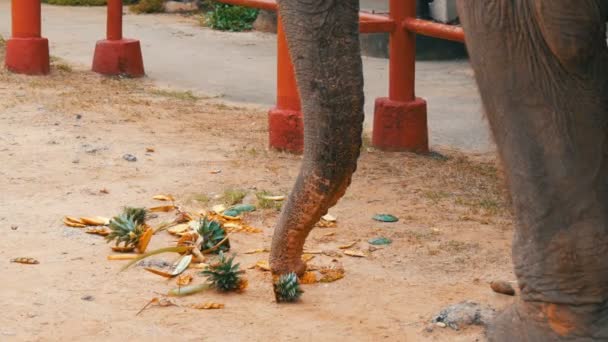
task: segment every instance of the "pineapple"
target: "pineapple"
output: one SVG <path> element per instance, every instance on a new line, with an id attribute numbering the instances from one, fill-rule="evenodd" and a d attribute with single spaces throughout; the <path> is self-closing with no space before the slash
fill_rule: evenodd
<path id="1" fill-rule="evenodd" d="M 274 283 L 274 290 L 277 303 L 278 302 L 294 302 L 298 300 L 303 292 L 300 288 L 299 280 L 296 274 L 292 272 L 293 273 L 289 273 L 281 275 L 276 283 Z"/>
<path id="2" fill-rule="evenodd" d="M 142 237 L 149 227 L 145 223 L 146 212 L 145 209 L 139 208 L 130 208 L 126 207 L 121 214 L 113 218 L 109 223 L 110 233 L 105 238 L 107 242 L 115 241 L 117 247 L 123 242 L 124 247 L 137 247 Z"/>
<path id="3" fill-rule="evenodd" d="M 208 280 L 213 287 L 220 291 L 226 292 L 230 291 L 241 290 L 247 285 L 247 281 L 240 276 L 245 272 L 239 269 L 239 264 L 233 265 L 234 256 L 228 259 L 227 260 L 223 252 L 220 252 L 219 257 L 219 261 L 215 264 L 209 266 L 200 274 L 207 276 Z"/>
<path id="4" fill-rule="evenodd" d="M 200 247 L 200 251 L 208 250 L 214 247 L 220 243 L 226 238 L 226 232 L 220 222 L 213 220 L 209 220 L 206 218 L 202 218 L 204 219 L 199 220 L 196 230 L 202 239 L 202 243 Z M 218 252 L 228 251 L 230 248 L 230 242 L 226 239 L 219 247 L 214 250 L 214 253 L 220 253 Z"/>

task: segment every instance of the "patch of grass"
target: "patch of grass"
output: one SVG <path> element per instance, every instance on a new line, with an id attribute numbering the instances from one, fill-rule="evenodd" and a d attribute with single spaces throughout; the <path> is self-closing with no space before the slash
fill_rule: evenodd
<path id="1" fill-rule="evenodd" d="M 148 13 L 160 13 L 164 12 L 164 0 L 141 0 L 136 4 L 130 7 L 131 12 L 139 14 Z"/>
<path id="2" fill-rule="evenodd" d="M 154 89 L 150 92 L 155 95 L 171 98 L 179 100 L 190 101 L 195 101 L 199 100 L 199 97 L 192 93 L 192 91 L 182 91 L 163 89 Z"/>
<path id="3" fill-rule="evenodd" d="M 206 194 L 195 194 L 193 195 L 192 196 L 192 200 L 196 201 L 202 204 L 206 204 L 209 203 L 210 199 Z"/>
<path id="4" fill-rule="evenodd" d="M 72 67 L 69 64 L 65 63 L 58 63 L 53 66 L 59 71 L 64 72 L 71 72 L 73 71 Z"/>
<path id="5" fill-rule="evenodd" d="M 212 9 L 202 22 L 203 25 L 207 25 L 216 30 L 237 32 L 251 30 L 253 23 L 257 17 L 259 11 L 257 9 L 220 3 L 214 1 L 211 5 Z"/>
<path id="6" fill-rule="evenodd" d="M 229 206 L 230 206 L 241 203 L 243 199 L 246 196 L 247 192 L 241 189 L 226 189 L 223 194 L 224 203 Z"/>
<path id="7" fill-rule="evenodd" d="M 448 241 L 440 244 L 439 249 L 440 250 L 445 251 L 449 253 L 460 253 L 471 250 L 472 249 L 479 248 L 479 244 L 461 241 L 454 240 L 450 240 Z"/>
<path id="8" fill-rule="evenodd" d="M 55 56 L 50 56 L 50 63 L 52 67 L 61 72 L 65 72 L 68 73 L 73 71 L 72 67 L 70 65 L 60 58 Z"/>
<path id="9" fill-rule="evenodd" d="M 271 192 L 264 190 L 256 192 L 256 194 L 258 207 L 262 209 L 273 209 L 279 211 L 282 209 L 283 203 L 285 201 L 278 201 L 270 200 L 263 197 L 268 196 L 274 196 Z"/>
<path id="10" fill-rule="evenodd" d="M 435 203 L 437 203 L 443 199 L 444 199 L 450 196 L 450 194 L 444 191 L 426 191 L 421 195 L 426 198 L 434 202 Z"/>

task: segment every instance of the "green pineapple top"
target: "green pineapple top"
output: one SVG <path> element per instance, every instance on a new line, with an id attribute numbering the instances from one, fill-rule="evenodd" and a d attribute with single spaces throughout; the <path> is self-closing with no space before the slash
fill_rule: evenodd
<path id="1" fill-rule="evenodd" d="M 208 266 L 201 274 L 206 276 L 213 287 L 220 291 L 232 291 L 240 289 L 242 280 L 240 275 L 245 272 L 239 269 L 240 264 L 233 264 L 235 255 L 228 259 L 227 260 L 224 254 L 220 251 L 218 263 Z"/>
<path id="2" fill-rule="evenodd" d="M 203 241 L 200 248 L 202 252 L 202 250 L 206 250 L 214 247 L 222 241 L 226 237 L 226 233 L 221 223 L 217 221 L 213 220 L 207 220 L 207 218 L 202 218 L 198 223 L 196 229 L 197 232 L 201 237 Z M 227 240 L 213 252 L 217 253 L 230 250 L 230 245 L 229 240 Z"/>
<path id="3" fill-rule="evenodd" d="M 297 276 L 294 272 L 281 275 L 278 280 L 274 285 L 275 295 L 277 302 L 294 302 L 298 300 L 303 292 L 300 287 L 299 281 Z"/>
<path id="4" fill-rule="evenodd" d="M 109 226 L 111 232 L 105 238 L 108 243 L 114 241 L 115 241 L 117 247 L 121 242 L 125 247 L 130 246 L 134 246 L 138 244 L 140 239 L 146 228 L 144 225 L 146 216 L 146 210 L 142 208 L 134 208 L 126 207 L 121 214 L 115 217 L 110 221 Z"/>

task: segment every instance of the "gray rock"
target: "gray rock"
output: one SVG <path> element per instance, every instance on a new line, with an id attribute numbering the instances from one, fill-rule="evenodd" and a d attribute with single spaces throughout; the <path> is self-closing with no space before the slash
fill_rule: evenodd
<path id="1" fill-rule="evenodd" d="M 152 259 L 150 260 L 143 260 L 138 263 L 137 262 L 137 266 L 142 267 L 151 267 L 163 269 L 172 266 L 172 264 L 164 260 Z"/>
<path id="2" fill-rule="evenodd" d="M 461 327 L 473 325 L 478 325 L 485 326 L 496 316 L 496 311 L 492 308 L 486 305 L 482 305 L 472 301 L 466 301 L 449 306 L 441 311 L 432 321 L 434 323 L 443 323 L 455 330 L 459 330 Z"/>
<path id="3" fill-rule="evenodd" d="M 122 158 L 127 161 L 131 162 L 135 162 L 137 161 L 137 157 L 131 154 L 124 154 Z"/>

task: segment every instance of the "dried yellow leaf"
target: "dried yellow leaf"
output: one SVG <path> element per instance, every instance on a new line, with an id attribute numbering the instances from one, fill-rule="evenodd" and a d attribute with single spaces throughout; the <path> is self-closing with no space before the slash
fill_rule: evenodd
<path id="1" fill-rule="evenodd" d="M 330 214 L 325 214 L 327 215 L 324 215 L 321 219 L 327 222 L 336 222 L 337 220 L 337 218 Z"/>
<path id="2" fill-rule="evenodd" d="M 122 260 L 132 260 L 140 256 L 138 255 L 140 254 L 130 254 L 124 253 L 126 254 L 115 254 L 107 256 L 107 259 L 111 261 Z"/>
<path id="3" fill-rule="evenodd" d="M 194 269 L 206 269 L 209 265 L 210 264 L 202 263 L 194 263 L 194 262 L 190 264 L 189 268 Z"/>
<path id="4" fill-rule="evenodd" d="M 323 275 L 319 281 L 325 283 L 329 282 L 333 282 L 337 280 L 341 279 L 345 276 L 345 272 L 343 268 L 338 268 L 330 267 L 328 268 L 322 268 L 318 271 Z"/>
<path id="5" fill-rule="evenodd" d="M 108 225 L 110 220 L 111 219 L 99 216 L 95 216 L 97 217 L 81 217 L 80 220 L 83 224 L 91 226 L 101 226 Z"/>
<path id="6" fill-rule="evenodd" d="M 146 150 L 146 152 L 151 153 L 155 152 L 155 149 L 151 147 L 147 147 Z"/>
<path id="7" fill-rule="evenodd" d="M 64 222 L 66 222 L 66 221 L 78 224 L 84 224 L 84 222 L 82 222 L 80 218 L 73 217 L 69 216 L 65 216 L 64 218 Z"/>
<path id="8" fill-rule="evenodd" d="M 304 253 L 301 257 L 302 261 L 307 262 L 313 259 L 314 257 L 315 259 L 315 255 Z"/>
<path id="9" fill-rule="evenodd" d="M 269 249 L 265 248 L 262 248 L 258 249 L 251 250 L 244 252 L 244 254 L 252 254 L 265 253 L 269 252 Z"/>
<path id="10" fill-rule="evenodd" d="M 236 233 L 240 232 L 251 233 L 259 233 L 263 230 L 242 224 L 233 222 L 229 222 L 224 224 L 224 229 L 229 233 Z"/>
<path id="11" fill-rule="evenodd" d="M 322 220 L 318 222 L 317 223 L 317 227 L 322 228 L 335 228 L 336 226 L 336 222 L 331 222 L 323 220 Z"/>
<path id="12" fill-rule="evenodd" d="M 219 204 L 220 205 L 216 205 L 211 208 L 211 212 L 212 211 L 216 213 L 219 214 L 226 210 L 226 206 Z"/>
<path id="13" fill-rule="evenodd" d="M 139 253 L 145 253 L 146 250 L 153 235 L 154 235 L 154 231 L 152 228 L 148 227 L 144 232 L 140 238 L 140 239 L 137 245 L 137 250 L 138 248 Z"/>
<path id="14" fill-rule="evenodd" d="M 208 302 L 206 303 L 195 304 L 191 305 L 192 308 L 200 310 L 206 310 L 219 309 L 223 309 L 225 304 Z"/>
<path id="15" fill-rule="evenodd" d="M 121 246 L 114 246 L 110 248 L 115 252 L 124 253 L 130 253 L 134 251 L 136 247 L 132 246 L 125 246 L 127 247 Z"/>
<path id="16" fill-rule="evenodd" d="M 166 278 L 172 278 L 173 276 L 172 274 L 165 271 L 156 269 L 149 267 L 144 267 L 145 270 L 157 275 L 159 275 Z"/>
<path id="17" fill-rule="evenodd" d="M 176 206 L 172 205 L 168 205 L 166 206 L 162 206 L 154 207 L 149 209 L 150 212 L 168 212 L 172 211 L 176 209 Z"/>
<path id="18" fill-rule="evenodd" d="M 192 282 L 193 278 L 194 277 L 190 274 L 183 274 L 178 277 L 177 278 L 176 282 L 178 286 L 184 286 L 188 285 Z"/>
<path id="19" fill-rule="evenodd" d="M 84 233 L 98 235 L 102 236 L 106 236 L 110 234 L 110 230 L 108 228 L 102 227 L 90 227 L 92 228 L 87 228 Z"/>
<path id="20" fill-rule="evenodd" d="M 178 306 L 177 305 L 168 299 L 155 297 L 151 300 L 137 313 L 136 312 L 136 316 L 138 315 L 151 305 L 154 304 L 161 307 L 176 306 Z"/>
<path id="21" fill-rule="evenodd" d="M 258 197 L 264 200 L 277 201 L 281 201 L 285 200 L 285 196 L 281 195 L 275 196 L 269 196 L 263 195 Z"/>
<path id="22" fill-rule="evenodd" d="M 358 243 L 358 240 L 356 240 L 352 242 L 345 245 L 343 245 L 339 246 L 339 249 L 348 249 L 352 247 Z"/>
<path id="23" fill-rule="evenodd" d="M 315 273 L 313 272 L 305 272 L 299 279 L 301 284 L 313 284 L 317 282 L 317 278 Z"/>
<path id="24" fill-rule="evenodd" d="M 257 262 L 255 266 L 257 268 L 264 271 L 271 271 L 270 265 L 269 264 L 267 260 L 261 260 Z"/>
<path id="25" fill-rule="evenodd" d="M 71 221 L 73 220 L 69 220 L 66 218 L 65 217 L 63 221 L 66 226 L 71 227 L 78 228 L 82 228 L 86 227 L 86 225 L 82 223 L 78 223 Z"/>
<path id="26" fill-rule="evenodd" d="M 166 230 L 171 234 L 180 236 L 182 235 L 189 230 L 190 230 L 190 225 L 187 223 L 182 223 L 184 224 L 179 224 L 172 227 Z"/>
<path id="27" fill-rule="evenodd" d="M 349 256 L 356 257 L 367 257 L 367 255 L 363 252 L 359 250 L 351 250 L 347 249 L 343 251 L 344 254 Z"/>
<path id="28" fill-rule="evenodd" d="M 241 219 L 240 217 L 225 215 L 221 214 L 220 216 L 224 219 L 228 221 L 240 221 Z"/>
<path id="29" fill-rule="evenodd" d="M 30 265 L 39 264 L 39 261 L 34 258 L 28 257 L 20 257 L 12 259 L 11 258 L 11 262 L 15 263 L 26 264 Z"/>
<path id="30" fill-rule="evenodd" d="M 171 195 L 157 195 L 153 196 L 154 201 L 155 200 L 164 201 L 169 201 L 174 202 L 175 200 L 175 198 Z"/>
<path id="31" fill-rule="evenodd" d="M 320 250 L 304 250 L 303 253 L 306 254 L 321 254 L 324 253 Z"/>

